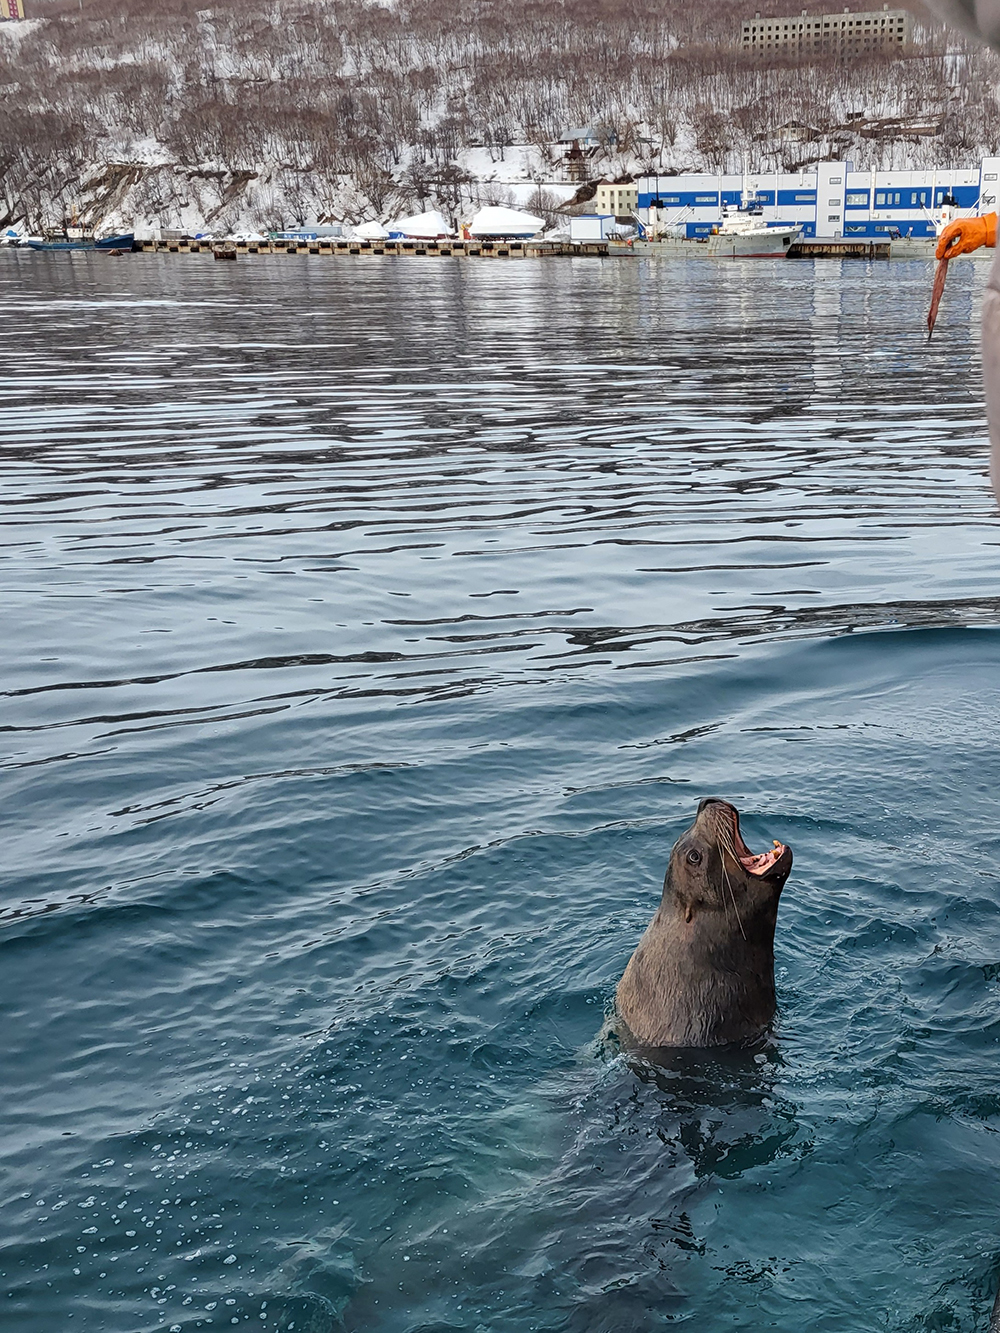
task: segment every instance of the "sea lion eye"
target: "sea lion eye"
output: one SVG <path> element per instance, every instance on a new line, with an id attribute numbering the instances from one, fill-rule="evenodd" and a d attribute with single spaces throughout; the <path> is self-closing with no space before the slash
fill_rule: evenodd
<path id="1" fill-rule="evenodd" d="M 702 855 L 697 849 L 691 849 L 687 854 L 686 861 L 691 865 L 699 865 L 702 861 Z"/>

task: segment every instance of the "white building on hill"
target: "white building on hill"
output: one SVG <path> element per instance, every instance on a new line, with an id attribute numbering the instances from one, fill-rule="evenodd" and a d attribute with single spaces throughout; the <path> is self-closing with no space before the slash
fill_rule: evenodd
<path id="1" fill-rule="evenodd" d="M 884 5 L 883 10 L 862 12 L 845 11 L 836 14 L 810 15 L 805 11 L 797 17 L 761 18 L 760 14 L 742 24 L 741 47 L 748 53 L 775 54 L 786 52 L 797 55 L 826 54 L 846 57 L 866 54 L 881 50 L 897 50 L 911 41 L 913 20 L 909 12 Z"/>

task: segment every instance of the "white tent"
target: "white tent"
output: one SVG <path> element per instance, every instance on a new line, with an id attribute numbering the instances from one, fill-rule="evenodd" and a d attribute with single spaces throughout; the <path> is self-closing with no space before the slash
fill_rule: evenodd
<path id="1" fill-rule="evenodd" d="M 394 236 L 398 235 L 409 238 L 428 239 L 452 236 L 454 232 L 443 215 L 437 211 L 430 211 L 422 214 L 402 219 L 392 224 L 389 233 Z"/>
<path id="2" fill-rule="evenodd" d="M 535 235 L 545 227 L 544 220 L 531 214 L 507 207 L 489 206 L 481 209 L 474 217 L 469 226 L 469 233 L 475 237 L 530 237 Z"/>
<path id="3" fill-rule="evenodd" d="M 383 240 L 388 238 L 389 232 L 381 223 L 374 221 L 361 224 L 353 229 L 353 236 L 358 239 L 365 240 Z"/>

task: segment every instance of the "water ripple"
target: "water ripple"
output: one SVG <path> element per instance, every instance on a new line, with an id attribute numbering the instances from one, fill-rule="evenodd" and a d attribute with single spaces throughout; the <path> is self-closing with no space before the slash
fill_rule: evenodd
<path id="1" fill-rule="evenodd" d="M 0 736 L 6 871 L 0 897 L 5 1070 L 16 1092 L 0 1114 L 0 1268 L 17 1333 L 67 1328 L 173 1333 L 240 1323 L 315 1333 L 483 1329 L 650 1333 L 669 1324 L 835 1330 L 981 1329 L 993 1295 L 998 1249 L 996 1044 L 1000 941 L 995 793 L 1000 783 L 998 517 L 987 487 L 974 265 L 956 266 L 947 329 L 928 347 L 921 335 L 930 277 L 925 264 L 339 263 L 286 258 L 208 267 L 180 257 L 45 256 L 0 251 L 0 308 L 11 349 L 0 383 L 6 521 L 0 540 L 6 633 Z M 789 840 L 797 858 L 778 924 L 779 1027 L 758 1050 L 635 1067 L 596 1040 L 618 974 L 654 908 L 670 844 L 707 792 L 736 800 L 750 841 Z"/>

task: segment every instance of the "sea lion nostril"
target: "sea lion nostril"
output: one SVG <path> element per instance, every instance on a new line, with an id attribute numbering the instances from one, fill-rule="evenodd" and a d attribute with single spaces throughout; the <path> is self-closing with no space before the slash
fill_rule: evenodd
<path id="1" fill-rule="evenodd" d="M 721 798 L 713 797 L 705 797 L 699 804 L 697 812 L 699 816 L 709 805 L 726 805 L 730 804 Z"/>

